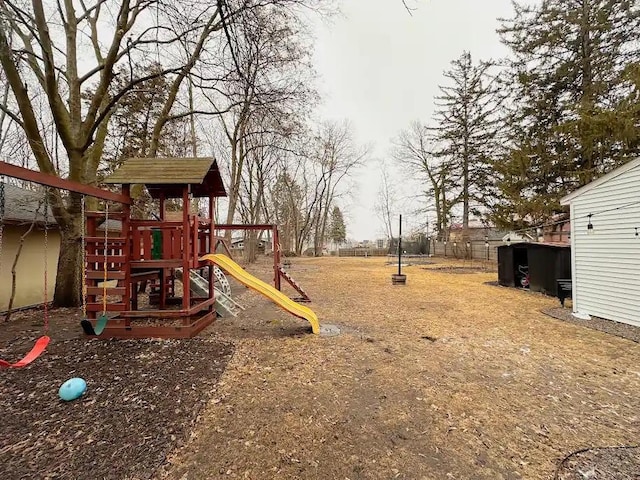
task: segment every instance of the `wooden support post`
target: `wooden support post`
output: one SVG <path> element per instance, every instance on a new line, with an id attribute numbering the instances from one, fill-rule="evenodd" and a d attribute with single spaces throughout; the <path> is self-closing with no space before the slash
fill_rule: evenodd
<path id="1" fill-rule="evenodd" d="M 159 199 L 159 212 L 160 220 L 163 221 L 165 220 L 166 208 L 165 203 L 166 197 L 165 199 L 165 194 L 164 192 L 160 192 Z"/>
<path id="2" fill-rule="evenodd" d="M 129 193 L 129 188 L 125 191 L 124 186 L 122 194 L 112 192 L 78 182 L 61 178 L 55 175 L 40 172 L 28 169 L 4 162 L 0 160 L 0 175 L 4 175 L 15 178 L 37 183 L 43 185 L 66 190 L 106 200 L 115 201 L 127 205 L 131 204 L 131 199 Z"/>
<path id="3" fill-rule="evenodd" d="M 167 278 L 167 268 L 161 268 L 159 278 L 160 287 L 159 294 L 159 307 L 162 311 L 166 308 L 167 300 L 167 289 L 168 285 Z"/>
<path id="4" fill-rule="evenodd" d="M 274 269 L 274 287 L 279 291 L 281 290 L 281 286 L 280 265 L 281 261 L 280 254 L 280 247 L 278 230 L 277 225 L 273 224 L 272 227 L 273 247 Z"/>
<path id="5" fill-rule="evenodd" d="M 216 253 L 215 225 L 215 197 L 209 197 L 209 219 L 210 223 L 209 238 L 209 253 Z"/>
<path id="6" fill-rule="evenodd" d="M 199 217 L 197 213 L 196 215 L 192 216 L 193 223 L 192 230 L 192 248 L 191 252 L 192 262 L 192 268 L 197 268 L 198 264 L 198 259 L 200 255 L 199 229 Z"/>
<path id="7" fill-rule="evenodd" d="M 167 300 L 167 290 L 169 286 L 166 272 L 168 271 L 164 268 L 161 268 L 158 280 L 160 285 L 159 296 L 159 307 L 162 311 L 166 308 Z M 171 249 L 170 236 L 170 232 L 165 229 L 161 229 L 162 239 L 162 244 L 160 250 L 162 259 L 165 260 L 172 256 L 169 253 Z M 166 220 L 166 194 L 161 190 L 159 197 L 159 215 L 162 223 Z"/>
<path id="8" fill-rule="evenodd" d="M 188 310 L 190 307 L 190 276 L 191 256 L 190 241 L 189 214 L 190 206 L 189 191 L 189 187 L 183 187 L 183 227 L 182 231 L 183 235 L 183 250 L 182 255 L 183 295 L 182 304 L 183 310 Z"/>
<path id="9" fill-rule="evenodd" d="M 132 294 L 131 299 L 131 310 L 138 310 L 138 301 L 139 287 L 139 283 L 138 281 L 134 281 L 131 286 L 131 290 Z"/>
<path id="10" fill-rule="evenodd" d="M 97 227 L 96 218 L 92 216 L 86 215 L 86 237 L 96 237 Z M 96 246 L 94 242 L 85 243 L 85 260 L 91 255 L 96 255 Z M 97 286 L 97 280 L 88 275 L 84 282 L 86 282 L 87 287 Z M 93 272 L 97 270 L 94 263 L 87 262 L 86 264 L 87 272 Z M 96 303 L 96 295 L 88 294 L 86 300 L 87 303 Z M 97 312 L 92 311 L 88 311 L 86 316 L 90 319 L 97 319 Z"/>
<path id="11" fill-rule="evenodd" d="M 208 242 L 210 253 L 215 253 L 215 221 L 214 217 L 215 207 L 215 198 L 211 196 L 209 198 L 209 242 Z M 209 292 L 209 298 L 215 298 L 215 281 L 214 270 L 213 265 L 209 265 L 208 270 Z M 211 306 L 211 311 L 215 311 L 215 304 Z"/>
<path id="12" fill-rule="evenodd" d="M 126 309 L 131 309 L 131 289 L 136 287 L 132 285 L 131 272 L 131 260 L 132 248 L 130 226 L 131 206 L 128 204 L 123 204 L 123 216 L 121 224 L 121 237 L 126 238 L 123 248 L 124 263 L 121 268 L 124 270 L 125 277 L 124 282 L 125 290 L 125 294 L 122 299 Z M 122 186 L 122 192 L 126 197 L 130 197 L 130 185 L 127 184 Z M 127 319 L 125 321 L 125 326 L 129 327 L 131 322 Z M 108 228 L 106 224 L 104 228 Z"/>

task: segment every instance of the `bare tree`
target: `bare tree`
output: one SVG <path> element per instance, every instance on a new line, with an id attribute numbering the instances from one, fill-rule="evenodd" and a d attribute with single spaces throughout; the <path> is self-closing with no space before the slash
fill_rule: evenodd
<path id="1" fill-rule="evenodd" d="M 389 241 L 393 238 L 392 221 L 396 209 L 397 195 L 396 190 L 389 176 L 388 168 L 385 162 L 383 163 L 380 172 L 380 186 L 378 191 L 378 195 L 375 206 L 376 212 L 379 218 L 383 224 L 386 237 Z"/>
<path id="2" fill-rule="evenodd" d="M 289 254 L 301 251 L 301 245 L 299 248 L 297 243 L 299 240 L 298 233 L 303 222 L 302 206 L 305 198 L 302 187 L 295 177 L 295 172 L 290 171 L 291 167 L 294 163 L 281 158 L 279 162 L 276 179 L 268 189 L 269 193 L 269 203 L 268 208 L 271 214 L 270 218 L 279 226 L 280 245 L 281 249 L 285 254 Z"/>
<path id="3" fill-rule="evenodd" d="M 312 238 L 314 255 L 320 255 L 326 238 L 328 219 L 331 208 L 336 198 L 341 194 L 340 189 L 355 169 L 360 166 L 368 154 L 368 149 L 357 145 L 354 138 L 351 125 L 347 122 L 325 122 L 320 125 L 317 132 L 308 143 L 306 151 L 299 156 L 299 162 L 295 169 L 296 177 L 304 192 L 304 204 L 296 239 L 296 245 L 297 253 L 301 253 L 305 239 Z"/>
<path id="4" fill-rule="evenodd" d="M 425 194 L 430 204 L 432 202 L 436 215 L 436 223 L 435 227 L 440 237 L 446 234 L 451 209 L 458 199 L 455 190 L 458 180 L 450 158 L 436 153 L 439 149 L 434 145 L 429 128 L 417 122 L 413 122 L 409 128 L 401 133 L 394 143 L 395 147 L 394 158 L 403 167 L 426 182 Z"/>
<path id="5" fill-rule="evenodd" d="M 24 233 L 22 233 L 19 239 L 18 247 L 15 253 L 11 269 L 11 291 L 7 309 L 5 313 L 5 322 L 9 322 L 12 314 L 16 294 L 17 280 L 17 267 L 21 256 L 25 241 L 37 225 L 39 221 L 47 222 L 47 214 L 45 213 L 40 218 L 40 210 L 43 208 L 47 208 L 46 202 L 40 201 L 36 207 L 33 219 L 28 225 L 28 227 Z"/>
<path id="6" fill-rule="evenodd" d="M 280 135 L 263 131 L 258 134 L 248 136 L 245 141 L 246 149 L 246 157 L 243 163 L 244 167 L 238 197 L 240 215 L 243 223 L 252 224 L 267 223 L 272 215 L 268 206 L 267 197 L 267 187 L 275 181 L 280 150 L 279 140 L 283 140 Z M 245 260 L 252 263 L 256 257 L 256 245 L 265 232 L 251 231 L 245 231 L 244 250 Z"/>
<path id="7" fill-rule="evenodd" d="M 246 14 L 243 23 L 236 31 L 234 60 L 240 68 L 237 73 L 221 87 L 221 95 L 207 97 L 219 109 L 221 104 L 231 104 L 229 112 L 219 118 L 227 141 L 220 150 L 229 177 L 227 223 L 233 223 L 243 191 L 243 179 L 247 174 L 247 160 L 252 156 L 250 170 L 256 167 L 257 156 L 252 154 L 253 150 L 286 150 L 288 141 L 292 136 L 303 132 L 303 119 L 316 101 L 316 93 L 308 86 L 312 84 L 308 55 L 309 49 L 305 42 L 306 35 L 304 28 L 296 18 L 285 12 L 280 13 L 253 11 Z"/>
<path id="8" fill-rule="evenodd" d="M 115 106 L 141 84 L 153 78 L 165 77 L 169 84 L 165 101 L 154 120 L 149 141 L 148 156 L 156 156 L 166 123 L 195 114 L 219 113 L 209 108 L 192 110 L 183 102 L 186 80 L 194 77 L 204 86 L 212 87 L 221 76 L 207 74 L 217 57 L 228 55 L 235 27 L 252 11 L 273 11 L 306 3 L 301 0 L 219 0 L 211 2 L 145 0 L 39 1 L 4 1 L 0 2 L 0 63 L 12 92 L 14 108 L 0 107 L 24 132 L 39 170 L 47 174 L 65 176 L 74 181 L 90 185 L 98 182 L 98 169 L 109 128 L 109 120 Z M 61 251 L 58 266 L 54 304 L 58 306 L 78 305 L 80 301 L 80 212 L 81 196 L 76 194 L 65 195 L 56 190 L 51 194 L 50 203 L 61 232 Z M 156 72 L 137 76 L 129 70 L 130 77 L 116 88 L 115 78 L 128 66 L 154 55 L 161 61 L 162 67 Z M 50 119 L 55 127 L 48 135 L 43 123 Z M 58 164 L 56 157 L 59 144 L 65 161 Z M 92 94 L 86 102 L 83 93 L 89 90 Z M 41 94 L 46 102 L 36 103 Z"/>

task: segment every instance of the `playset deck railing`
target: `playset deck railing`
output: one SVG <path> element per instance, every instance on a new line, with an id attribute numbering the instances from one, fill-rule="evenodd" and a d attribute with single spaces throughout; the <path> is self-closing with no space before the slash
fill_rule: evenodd
<path id="1" fill-rule="evenodd" d="M 183 222 L 175 221 L 130 220 L 131 255 L 132 267 L 143 267 L 147 265 L 157 265 L 161 262 L 167 266 L 175 264 L 180 266 L 184 256 L 186 242 L 192 255 L 190 268 L 198 268 L 198 258 L 210 252 L 212 240 L 210 223 L 195 215 L 190 215 L 188 221 L 189 235 L 185 235 Z M 188 242 L 184 241 L 188 236 Z"/>

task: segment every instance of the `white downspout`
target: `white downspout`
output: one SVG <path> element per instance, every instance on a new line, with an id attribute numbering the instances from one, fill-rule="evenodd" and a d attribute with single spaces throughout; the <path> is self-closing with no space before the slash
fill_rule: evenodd
<path id="1" fill-rule="evenodd" d="M 582 320 L 590 320 L 590 315 L 579 312 L 579 299 L 577 287 L 576 254 L 576 241 L 577 237 L 576 232 L 575 211 L 573 201 L 571 201 L 570 206 L 571 253 L 572 284 L 572 303 L 573 317 Z"/>

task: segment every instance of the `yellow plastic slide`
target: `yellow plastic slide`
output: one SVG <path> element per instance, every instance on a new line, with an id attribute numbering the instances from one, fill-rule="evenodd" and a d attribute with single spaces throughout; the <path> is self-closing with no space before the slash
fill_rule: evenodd
<path id="1" fill-rule="evenodd" d="M 268 298 L 282 308 L 292 314 L 300 318 L 307 320 L 311 325 L 314 334 L 319 334 L 319 320 L 315 313 L 309 308 L 294 301 L 270 285 L 246 272 L 241 266 L 225 255 L 221 254 L 208 254 L 199 259 L 202 261 L 207 261 L 217 265 L 243 284 Z"/>

